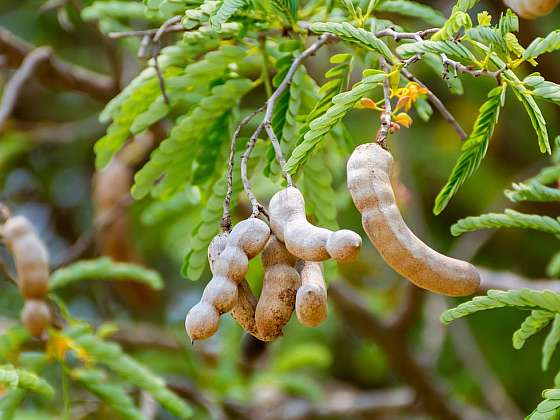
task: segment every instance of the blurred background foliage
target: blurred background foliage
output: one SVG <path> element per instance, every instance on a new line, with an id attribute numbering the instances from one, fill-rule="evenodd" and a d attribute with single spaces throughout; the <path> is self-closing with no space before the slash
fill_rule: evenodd
<path id="1" fill-rule="evenodd" d="M 291 398 L 322 402 L 331 389 L 376 390 L 401 384 L 382 350 L 354 333 L 331 304 L 328 321 L 316 329 L 304 329 L 293 318 L 281 339 L 261 349 L 227 316 L 217 336 L 191 346 L 182 328 L 186 310 L 196 303 L 210 274 L 207 268 L 197 283 L 183 279 L 179 273 L 197 215 L 188 212 L 190 196 L 170 209 L 146 200 L 135 202 L 130 209 L 132 242 L 145 265 L 160 272 L 166 285 L 151 304 L 131 306 L 124 291 L 107 282 L 74 284 L 61 293 L 73 316 L 97 326 L 109 321 L 122 328 L 116 334 L 128 354 L 160 374 L 193 402 L 196 418 L 216 417 L 216 404 L 235 412 L 235 407 L 250 403 L 271 408 Z M 16 213 L 30 218 L 50 251 L 52 266 L 59 264 L 78 237 L 93 228 L 92 180 L 95 173 L 93 143 L 103 135 L 105 127 L 96 120 L 104 104 L 74 92 L 50 90 L 31 80 L 18 103 L 9 128 L 0 135 L 0 197 Z M 448 176 L 461 147 L 454 130 L 437 114 L 427 123 L 416 117 L 411 129 L 402 129 L 390 142 L 399 165 L 399 176 L 407 192 L 402 206 L 411 227 L 439 250 L 450 250 L 458 240 L 449 234 L 449 228 L 458 218 L 504 209 L 503 190 L 513 182 L 533 175 L 549 161 L 535 146 L 534 131 L 519 102 L 507 101 L 486 158 L 477 174 L 468 180 L 444 213 L 436 217 L 431 212 L 433 200 Z M 560 363 L 556 360 L 547 374 L 539 370 L 542 336 L 531 341 L 519 352 L 511 347 L 511 335 L 523 318 L 513 309 L 473 315 L 468 321 L 476 343 L 490 368 L 521 411 L 528 414 L 541 399 L 540 391 L 550 386 Z M 74 7 L 66 7 L 68 16 L 57 16 L 56 8 L 40 11 L 45 2 L 36 0 L 1 0 L 0 25 L 35 45 L 50 45 L 61 58 L 107 75 L 113 71 L 110 54 L 95 21 L 84 22 Z M 451 398 L 484 408 L 492 388 L 457 351 L 463 342 L 437 321 L 443 309 L 460 301 L 429 297 L 407 346 L 434 365 L 448 387 Z M 473 256 L 474 263 L 494 269 L 514 271 L 528 277 L 542 277 L 548 261 L 558 249 L 557 239 L 548 234 L 519 230 L 499 230 Z M 340 268 L 341 275 L 359 289 L 371 310 L 383 318 L 391 313 L 404 289 L 404 281 L 385 266 L 367 240 L 358 262 Z M 415 67 L 416 75 L 434 90 L 465 128 L 469 128 L 494 81 L 463 76 L 464 94 L 452 96 L 440 77 L 423 65 Z M 324 160 L 332 171 L 339 225 L 363 233 L 359 217 L 345 188 L 345 160 L 327 147 Z M 353 111 L 344 122 L 358 143 L 373 139 L 378 126 L 378 115 L 366 109 Z M 16 287 L 6 280 L 0 283 L 0 317 L 6 326 L 19 316 L 22 300 Z M 122 64 L 122 81 L 129 81 L 146 63 L 135 57 L 137 45 L 129 39 L 113 43 Z M 519 38 L 523 44 L 558 27 L 560 10 L 535 21 L 521 20 Z M 61 406 L 32 397 L 19 409 L 17 418 L 57 418 Z M 328 57 L 338 47 L 328 47 L 309 63 L 309 72 L 320 82 L 329 66 Z M 547 80 L 560 83 L 558 54 L 541 57 L 539 70 Z M 559 108 L 541 103 L 551 137 L 559 133 Z M 558 215 L 557 206 L 544 203 L 524 203 L 515 208 L 531 213 Z M 73 389 L 69 397 L 75 418 L 89 405 L 81 389 Z M 476 7 L 497 16 L 504 8 L 500 1 L 485 1 Z M 257 290 L 263 273 L 258 261 L 253 262 L 248 279 Z M 42 375 L 60 391 L 61 372 L 48 368 Z M 124 30 L 137 24 L 133 15 L 103 30 Z M 254 186 L 261 196 L 270 196 L 277 187 L 267 182 Z M 425 2 L 447 14 L 453 2 Z M 262 92 L 243 101 L 249 109 L 260 103 Z M 242 200 L 237 207 L 237 217 L 247 214 L 248 203 Z M 104 410 L 90 413 L 88 418 L 111 418 Z M 398 20 L 413 30 L 417 24 L 413 18 Z M 9 71 L 0 73 L 0 86 L 11 76 Z M 91 245 L 84 255 L 95 256 L 99 252 Z M 80 1 L 82 8 L 92 2 Z M 172 418 L 162 411 L 161 418 Z M 385 418 L 400 418 L 395 413 Z"/>

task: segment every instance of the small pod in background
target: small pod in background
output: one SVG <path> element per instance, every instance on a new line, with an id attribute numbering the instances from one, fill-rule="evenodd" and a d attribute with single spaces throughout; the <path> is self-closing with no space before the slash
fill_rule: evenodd
<path id="1" fill-rule="evenodd" d="M 25 299 L 39 299 L 45 296 L 48 290 L 49 269 L 48 264 L 48 253 L 43 243 L 36 233 L 30 222 L 24 216 L 16 216 L 8 219 L 2 227 L 2 236 L 15 262 L 18 287 Z"/>
<path id="2" fill-rule="evenodd" d="M 305 261 L 300 271 L 301 281 L 301 286 L 298 290 L 296 296 L 296 301 L 295 305 L 297 318 L 302 325 L 309 327 L 315 327 L 321 324 L 327 318 L 327 291 L 322 268 L 322 263 L 318 262 Z"/>
<path id="3" fill-rule="evenodd" d="M 25 301 L 25 303 L 21 313 L 21 320 L 23 324 L 32 336 L 36 337 L 40 337 L 43 333 L 47 329 L 51 322 L 51 314 L 48 305 L 42 300 L 31 299 Z"/>
<path id="4" fill-rule="evenodd" d="M 560 0 L 504 0 L 504 4 L 512 9 L 517 14 L 521 17 L 527 19 L 533 19 L 544 16 L 549 14 L 557 7 L 560 2 Z"/>

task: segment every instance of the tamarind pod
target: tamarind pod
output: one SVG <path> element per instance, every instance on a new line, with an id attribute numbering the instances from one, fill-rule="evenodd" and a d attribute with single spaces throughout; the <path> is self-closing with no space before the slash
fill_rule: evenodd
<path id="1" fill-rule="evenodd" d="M 532 19 L 550 14 L 554 9 L 560 2 L 560 0 L 504 0 L 505 5 L 511 8 L 515 13 L 524 18 L 528 19 Z"/>
<path id="2" fill-rule="evenodd" d="M 300 273 L 301 279 L 301 286 L 297 291 L 295 305 L 297 318 L 302 325 L 309 327 L 315 327 L 322 323 L 327 318 L 327 293 L 321 263 L 317 262 L 306 261 L 303 265 Z"/>
<path id="3" fill-rule="evenodd" d="M 48 289 L 49 270 L 48 263 L 48 253 L 43 243 L 36 233 L 31 223 L 24 216 L 15 216 L 7 220 L 2 228 L 2 234 L 7 246 L 11 253 L 15 262 L 17 279 L 18 286 L 22 294 L 25 299 L 34 299 L 41 298 L 47 293 Z"/>
<path id="4" fill-rule="evenodd" d="M 261 256 L 265 272 L 263 284 L 260 297 L 256 307 L 255 320 L 259 334 L 263 336 L 276 337 L 282 334 L 282 329 L 288 322 L 294 309 L 297 290 L 301 283 L 299 274 L 294 267 L 297 259 L 289 253 L 284 244 L 272 235 Z"/>
<path id="5" fill-rule="evenodd" d="M 262 251 L 270 235 L 270 229 L 266 223 L 256 218 L 250 218 L 238 223 L 223 242 L 223 238 L 214 239 L 209 247 L 209 260 L 213 275 L 212 279 L 206 286 L 201 301 L 190 310 L 185 320 L 185 328 L 192 341 L 210 337 L 217 331 L 219 324 L 219 318 L 221 314 L 231 311 L 238 301 L 238 284 L 243 281 L 248 268 L 248 261 Z"/>
<path id="6" fill-rule="evenodd" d="M 305 201 L 300 191 L 294 187 L 289 187 L 276 193 L 270 200 L 269 208 L 271 229 L 278 239 L 284 243 L 288 251 L 298 258 L 308 261 L 321 261 L 332 258 L 339 262 L 351 261 L 356 258 L 361 246 L 361 237 L 354 232 L 345 229 L 334 232 L 327 229 L 315 226 L 308 222 L 305 215 Z"/>
<path id="7" fill-rule="evenodd" d="M 208 247 L 208 260 L 211 272 L 213 272 L 213 265 L 216 260 L 226 247 L 227 243 L 228 233 L 219 233 L 213 238 Z"/>
<path id="8" fill-rule="evenodd" d="M 25 303 L 21 313 L 21 318 L 22 322 L 31 335 L 35 337 L 40 337 L 50 324 L 51 322 L 51 316 L 49 306 L 42 300 L 30 299 L 25 301 Z"/>
<path id="9" fill-rule="evenodd" d="M 347 164 L 347 180 L 349 190 L 355 205 L 362 215 L 363 227 L 372 243 L 387 263 L 397 272 L 418 286 L 436 293 L 451 296 L 464 296 L 477 292 L 480 282 L 480 276 L 475 267 L 467 262 L 442 255 L 425 244 L 408 228 L 396 204 L 393 190 L 390 181 L 390 177 L 393 161 L 392 155 L 378 144 L 370 143 L 358 146 L 352 154 Z"/>

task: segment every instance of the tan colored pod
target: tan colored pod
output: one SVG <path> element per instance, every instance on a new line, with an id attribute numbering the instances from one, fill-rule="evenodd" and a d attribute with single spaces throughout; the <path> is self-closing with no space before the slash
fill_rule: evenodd
<path id="1" fill-rule="evenodd" d="M 248 268 L 248 261 L 260 253 L 267 242 L 270 234 L 270 230 L 267 224 L 258 218 L 250 218 L 238 223 L 225 239 L 219 235 L 212 240 L 208 251 L 209 261 L 213 275 L 212 279 L 206 286 L 200 302 L 192 308 L 187 315 L 185 322 L 186 331 L 192 341 L 208 338 L 218 330 L 220 315 L 230 311 L 234 308 L 238 300 L 238 284 L 243 281 Z"/>
<path id="2" fill-rule="evenodd" d="M 504 0 L 505 5 L 509 7 L 517 14 L 523 18 L 528 19 L 533 19 L 550 14 L 559 4 L 560 0 Z"/>
<path id="3" fill-rule="evenodd" d="M 31 299 L 26 301 L 21 313 L 21 318 L 22 322 L 31 335 L 35 337 L 40 337 L 50 324 L 51 322 L 51 316 L 49 306 L 42 300 Z"/>
<path id="4" fill-rule="evenodd" d="M 49 270 L 48 265 L 48 254 L 46 249 L 29 221 L 24 216 L 17 216 L 8 219 L 2 227 L 2 235 L 13 257 L 16 266 L 17 282 L 22 294 L 25 299 L 36 299 L 41 298 L 47 293 L 48 289 Z"/>
<path id="5" fill-rule="evenodd" d="M 301 283 L 299 274 L 294 267 L 297 260 L 276 237 L 272 235 L 261 256 L 265 273 L 260 297 L 256 308 L 255 319 L 258 331 L 261 336 L 276 337 L 282 334 L 282 329 L 288 322 L 294 309 L 296 293 Z"/>
<path id="6" fill-rule="evenodd" d="M 306 261 L 303 265 L 300 273 L 301 279 L 301 286 L 297 292 L 295 305 L 297 318 L 302 325 L 309 327 L 315 327 L 321 324 L 327 318 L 327 293 L 322 268 L 322 263 Z"/>
<path id="7" fill-rule="evenodd" d="M 388 264 L 397 272 L 418 286 L 436 293 L 451 296 L 465 296 L 477 292 L 480 282 L 480 276 L 475 267 L 467 262 L 442 255 L 425 244 L 408 228 L 396 204 L 390 181 L 393 159 L 390 153 L 374 142 L 358 146 L 352 154 L 347 165 L 347 180 L 349 190 L 355 205 L 362 215 L 363 226 L 372 243 Z"/>
<path id="8" fill-rule="evenodd" d="M 334 232 L 324 228 L 316 227 L 307 221 L 305 213 L 305 201 L 300 191 L 294 187 L 289 187 L 278 192 L 271 198 L 269 206 L 271 229 L 280 241 L 284 242 L 289 252 L 298 258 L 307 261 L 321 261 L 332 258 L 339 262 L 351 261 L 356 258 L 361 246 L 361 236 L 349 230 L 341 230 Z"/>

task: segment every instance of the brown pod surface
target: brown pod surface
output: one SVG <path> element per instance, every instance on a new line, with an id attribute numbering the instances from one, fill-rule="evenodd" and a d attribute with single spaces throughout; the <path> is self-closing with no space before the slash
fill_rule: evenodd
<path id="1" fill-rule="evenodd" d="M 560 0 L 504 0 L 505 5 L 511 8 L 518 15 L 526 19 L 533 19 L 550 14 L 559 4 Z"/>
<path id="2" fill-rule="evenodd" d="M 300 273 L 301 277 L 301 286 L 297 292 L 295 305 L 297 318 L 302 325 L 310 327 L 315 327 L 321 324 L 327 318 L 327 293 L 321 263 L 306 261 L 303 265 Z"/>
<path id="3" fill-rule="evenodd" d="M 29 221 L 24 216 L 16 216 L 8 219 L 2 227 L 2 235 L 13 257 L 16 266 L 17 282 L 22 294 L 25 299 L 36 299 L 41 298 L 47 293 L 48 289 L 49 270 L 48 263 L 48 254 L 46 249 Z"/>
<path id="4" fill-rule="evenodd" d="M 256 325 L 260 335 L 267 337 L 276 337 L 282 335 L 282 329 L 288 322 L 294 309 L 297 290 L 301 283 L 299 274 L 294 267 L 297 260 L 276 237 L 272 235 L 261 256 L 265 274 L 262 288 L 255 314 Z"/>
<path id="5" fill-rule="evenodd" d="M 221 314 L 231 311 L 235 306 L 238 300 L 238 285 L 243 281 L 248 268 L 248 261 L 260 253 L 268 240 L 270 233 L 270 229 L 266 223 L 256 218 L 249 218 L 238 223 L 224 241 L 223 238 L 214 238 L 208 252 L 213 278 L 206 286 L 200 302 L 192 308 L 187 315 L 185 322 L 185 328 L 192 341 L 208 338 L 216 332 L 219 324 L 219 318 Z"/>
<path id="6" fill-rule="evenodd" d="M 315 226 L 306 220 L 304 197 L 296 187 L 289 187 L 278 192 L 271 198 L 269 206 L 271 229 L 278 239 L 284 243 L 289 252 L 298 258 L 308 261 L 321 261 L 332 258 L 339 262 L 351 261 L 356 258 L 361 246 L 361 237 L 354 232 L 345 229 L 334 232 L 327 229 Z"/>
<path id="7" fill-rule="evenodd" d="M 47 304 L 42 300 L 31 299 L 26 301 L 21 313 L 21 318 L 22 322 L 31 335 L 35 337 L 40 337 L 50 324 L 51 318 L 50 310 Z"/>
<path id="8" fill-rule="evenodd" d="M 477 292 L 480 282 L 480 276 L 475 267 L 467 262 L 442 255 L 425 244 L 408 228 L 397 206 L 390 180 L 393 161 L 392 155 L 376 143 L 369 143 L 358 146 L 352 154 L 347 165 L 347 177 L 348 187 L 354 203 L 361 214 L 363 226 L 372 243 L 387 263 L 397 272 L 418 286 L 436 293 L 451 296 L 465 296 Z"/>

